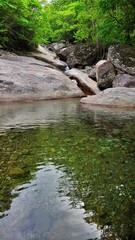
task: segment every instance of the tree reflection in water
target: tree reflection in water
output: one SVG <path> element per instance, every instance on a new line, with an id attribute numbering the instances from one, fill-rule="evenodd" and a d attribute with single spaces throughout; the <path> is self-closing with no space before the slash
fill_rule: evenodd
<path id="1" fill-rule="evenodd" d="M 1 180 L 0 201 L 0 205 L 1 217 L 4 217 L 12 202 L 12 199 L 18 194 L 11 194 L 13 189 L 17 186 L 27 183 L 33 178 L 37 170 L 37 165 L 41 163 L 45 166 L 51 163 L 65 174 L 59 180 L 59 189 L 58 191 L 60 196 L 69 196 L 73 208 L 85 208 L 85 221 L 88 223 L 96 222 L 100 228 L 104 229 L 105 235 L 102 239 L 112 239 L 133 240 L 135 235 L 135 177 L 134 173 L 135 165 L 135 155 L 134 151 L 135 147 L 135 129 L 134 118 L 121 118 L 120 116 L 109 114 L 105 114 L 78 107 L 75 117 L 71 116 L 71 118 L 64 113 L 58 121 L 53 121 L 46 125 L 29 127 L 24 129 L 18 128 L 13 128 L 6 131 L 0 138 L 0 162 L 1 166 L 0 171 Z"/>

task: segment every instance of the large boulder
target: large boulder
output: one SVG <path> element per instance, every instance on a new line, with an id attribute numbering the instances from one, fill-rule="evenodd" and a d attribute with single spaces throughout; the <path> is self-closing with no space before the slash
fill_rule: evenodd
<path id="1" fill-rule="evenodd" d="M 115 69 L 114 68 L 114 67 L 110 61 L 104 60 L 100 60 L 96 65 L 95 69 L 96 71 L 96 77 L 98 85 L 101 89 L 104 89 L 112 86 L 112 83 L 115 77 L 116 73 Z"/>
<path id="2" fill-rule="evenodd" d="M 53 43 L 50 45 L 48 45 L 48 48 L 55 52 L 61 61 L 66 61 L 69 68 L 83 68 L 86 66 L 90 66 L 96 63 L 98 54 L 98 50 L 96 46 L 92 45 L 88 46 L 87 45 L 82 43 L 80 44 L 72 44 L 68 42 L 62 41 L 58 42 L 60 43 Z"/>
<path id="3" fill-rule="evenodd" d="M 78 45 L 73 45 L 72 51 L 70 53 L 67 57 L 67 63 L 70 68 L 74 68 L 75 67 L 80 68 L 84 68 L 85 66 L 89 66 L 90 64 L 90 66 L 96 63 L 97 60 L 98 50 L 95 46 L 91 45 L 92 46 L 87 46 L 84 44 L 76 44 Z"/>
<path id="4" fill-rule="evenodd" d="M 62 41 L 52 43 L 48 45 L 47 46 L 48 49 L 56 53 L 56 54 L 62 49 L 68 46 L 70 44 L 66 41 L 64 40 L 60 40 Z"/>
<path id="5" fill-rule="evenodd" d="M 84 44 L 76 44 L 66 43 L 62 45 L 62 43 L 60 43 L 60 47 L 58 43 L 59 48 L 52 48 L 52 50 L 54 50 L 59 58 L 63 61 L 66 61 L 69 68 L 73 68 L 75 67 L 79 68 L 83 68 L 86 66 L 92 65 L 96 63 L 98 54 L 98 51 L 96 47 L 91 45 L 92 46 L 87 46 Z M 50 46 L 48 46 L 49 48 L 50 50 Z"/>
<path id="6" fill-rule="evenodd" d="M 135 108 L 135 88 L 118 87 L 116 88 L 109 88 L 94 96 L 87 96 L 89 97 L 82 98 L 80 102 L 85 104 L 97 106 L 114 107 L 119 107 L 126 108 L 132 107 L 130 108 Z"/>
<path id="7" fill-rule="evenodd" d="M 60 71 L 56 69 L 48 63 L 29 57 L 18 56 L 14 54 L 6 53 L 6 54 L 1 52 L 0 55 L 0 101 L 23 101 L 21 100 L 29 101 L 36 100 L 53 99 L 60 98 L 79 97 L 84 96 L 83 92 L 64 74 Z"/>
<path id="8" fill-rule="evenodd" d="M 113 82 L 113 87 L 124 87 L 135 88 L 135 77 L 131 75 L 127 74 L 118 74 Z"/>
<path id="9" fill-rule="evenodd" d="M 118 73 L 125 73 L 130 74 L 135 76 L 135 47 L 133 47 L 126 45 L 121 45 L 117 44 L 119 45 L 113 45 L 109 47 L 108 51 L 107 60 L 111 61 L 115 67 L 117 69 Z"/>
<path id="10" fill-rule="evenodd" d="M 68 76 L 72 79 L 75 79 L 77 82 L 78 87 L 87 95 L 91 95 L 98 94 L 100 91 L 98 87 L 96 82 L 90 78 L 89 78 L 87 74 L 78 69 L 72 68 L 72 69 L 65 72 L 67 76 Z"/>
<path id="11" fill-rule="evenodd" d="M 61 49 L 58 51 L 57 50 L 57 55 L 59 59 L 66 62 L 70 54 L 72 54 L 74 50 L 74 46 L 72 45 Z"/>

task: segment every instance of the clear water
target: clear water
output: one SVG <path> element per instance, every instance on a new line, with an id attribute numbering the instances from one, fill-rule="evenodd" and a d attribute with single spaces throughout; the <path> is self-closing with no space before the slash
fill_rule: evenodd
<path id="1" fill-rule="evenodd" d="M 129 111 L 89 108 L 80 105 L 78 100 L 65 100 L 49 101 L 34 103 L 0 105 L 0 217 L 0 240 L 73 240 L 108 239 L 113 240 L 117 239 L 128 240 L 135 239 L 135 111 Z"/>

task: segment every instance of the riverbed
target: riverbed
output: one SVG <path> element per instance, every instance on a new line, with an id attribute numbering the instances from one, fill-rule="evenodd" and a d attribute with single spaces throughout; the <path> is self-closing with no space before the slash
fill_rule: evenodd
<path id="1" fill-rule="evenodd" d="M 80 105 L 79 99 L 72 99 L 68 100 L 57 100 L 28 103 L 12 103 L 0 105 L 0 184 L 1 188 L 0 193 L 0 240 L 82 240 L 111 239 L 130 240 L 134 239 L 135 233 L 135 141 L 135 109 L 127 110 L 89 107 Z"/>

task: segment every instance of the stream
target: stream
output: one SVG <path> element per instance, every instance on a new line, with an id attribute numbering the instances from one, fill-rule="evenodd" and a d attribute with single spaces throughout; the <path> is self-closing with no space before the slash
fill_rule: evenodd
<path id="1" fill-rule="evenodd" d="M 57 100 L 27 103 L 18 103 L 0 104 L 0 240 L 97 240 L 101 239 L 106 240 L 131 240 L 135 239 L 135 110 L 130 110 L 112 109 L 82 106 L 79 102 L 79 99 L 71 99 L 69 100 Z"/>

